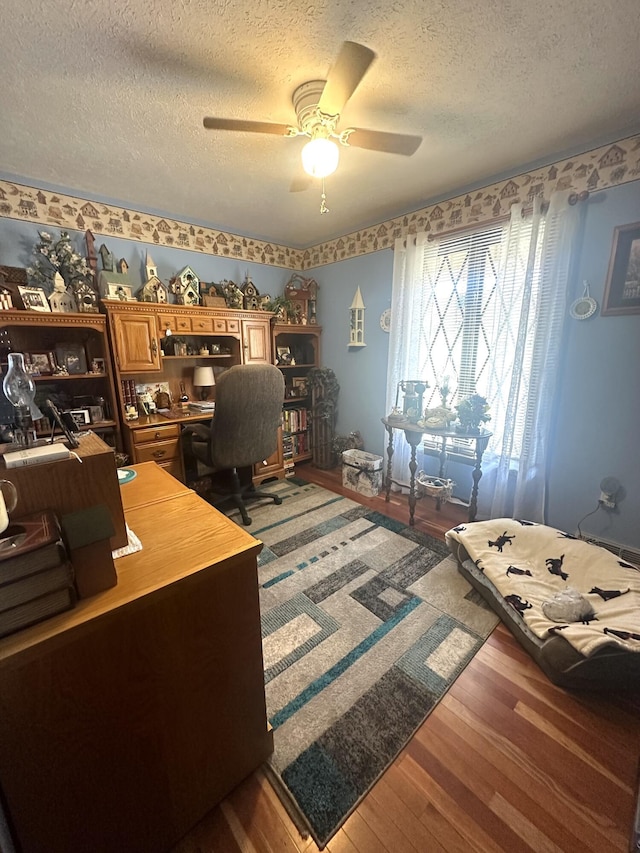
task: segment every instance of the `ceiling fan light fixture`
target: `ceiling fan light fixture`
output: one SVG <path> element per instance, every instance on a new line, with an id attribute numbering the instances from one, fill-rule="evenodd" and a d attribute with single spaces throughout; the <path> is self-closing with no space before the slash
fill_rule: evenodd
<path id="1" fill-rule="evenodd" d="M 328 138 L 318 137 L 309 141 L 302 149 L 302 162 L 304 170 L 313 177 L 318 178 L 323 178 L 332 174 L 337 169 L 339 158 L 339 150 L 337 144 Z"/>

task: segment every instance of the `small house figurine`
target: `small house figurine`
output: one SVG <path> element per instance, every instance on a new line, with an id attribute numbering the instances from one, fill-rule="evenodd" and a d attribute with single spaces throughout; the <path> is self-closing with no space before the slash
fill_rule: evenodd
<path id="1" fill-rule="evenodd" d="M 76 280 L 73 285 L 73 290 L 79 312 L 90 313 L 99 313 L 98 302 L 98 295 L 90 283 L 84 280 Z"/>
<path id="2" fill-rule="evenodd" d="M 145 302 L 153 302 L 165 304 L 168 302 L 168 287 L 162 282 L 158 276 L 156 267 L 150 255 L 147 252 L 146 261 L 146 271 L 147 279 L 140 291 L 140 301 Z"/>
<path id="3" fill-rule="evenodd" d="M 199 304 L 200 298 L 200 280 L 194 271 L 190 266 L 185 266 L 179 273 L 172 277 L 169 283 L 169 291 L 175 295 L 177 304 L 191 305 Z"/>
<path id="4" fill-rule="evenodd" d="M 359 285 L 350 308 L 350 333 L 349 346 L 354 347 L 361 347 L 366 346 L 364 339 L 364 313 L 365 309 Z"/>
<path id="5" fill-rule="evenodd" d="M 259 310 L 261 303 L 259 293 L 248 274 L 247 272 L 243 283 L 240 288 L 243 295 L 243 306 L 245 310 Z"/>
<path id="6" fill-rule="evenodd" d="M 53 291 L 48 298 L 50 303 L 51 311 L 60 313 L 77 312 L 78 308 L 76 300 L 73 292 L 67 289 L 62 275 L 57 271 L 54 276 L 54 287 Z"/>

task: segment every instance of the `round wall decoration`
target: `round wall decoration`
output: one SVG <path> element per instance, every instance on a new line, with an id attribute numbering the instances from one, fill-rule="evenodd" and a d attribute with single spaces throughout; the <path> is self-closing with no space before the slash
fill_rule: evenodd
<path id="1" fill-rule="evenodd" d="M 380 317 L 380 326 L 383 331 L 389 333 L 390 331 L 391 313 L 391 309 L 387 307 L 382 313 Z"/>
<path id="2" fill-rule="evenodd" d="M 570 315 L 573 319 L 582 320 L 587 319 L 595 313 L 598 307 L 596 300 L 589 295 L 589 286 L 587 281 L 585 281 L 583 295 L 574 301 L 571 305 L 569 311 Z"/>

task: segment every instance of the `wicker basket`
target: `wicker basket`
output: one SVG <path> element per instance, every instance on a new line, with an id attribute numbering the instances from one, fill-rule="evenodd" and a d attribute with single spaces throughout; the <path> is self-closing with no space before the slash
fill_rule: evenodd
<path id="1" fill-rule="evenodd" d="M 442 501 L 446 501 L 451 498 L 455 482 L 451 480 L 433 476 L 427 475 L 423 471 L 419 471 L 416 476 L 416 490 L 419 497 L 425 496 L 429 496 Z"/>

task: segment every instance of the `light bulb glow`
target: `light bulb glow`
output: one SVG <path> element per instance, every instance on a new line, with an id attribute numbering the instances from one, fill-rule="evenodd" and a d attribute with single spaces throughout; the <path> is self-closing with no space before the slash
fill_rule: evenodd
<path id="1" fill-rule="evenodd" d="M 302 161 L 304 170 L 313 177 L 320 178 L 326 177 L 331 174 L 336 170 L 339 159 L 339 150 L 337 145 L 333 141 L 320 137 L 311 140 L 306 144 L 302 150 Z"/>

